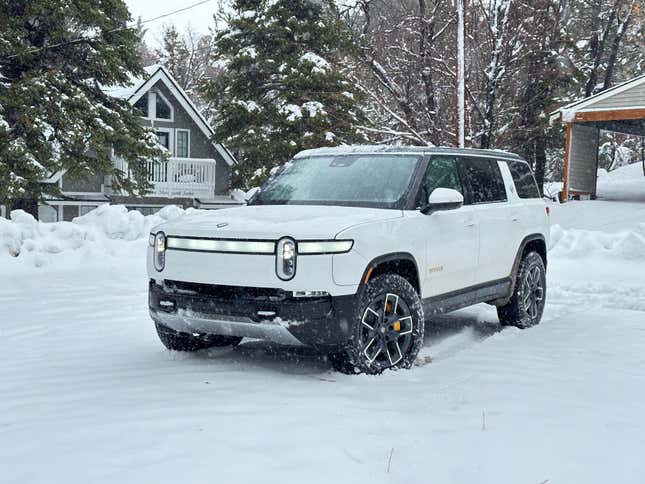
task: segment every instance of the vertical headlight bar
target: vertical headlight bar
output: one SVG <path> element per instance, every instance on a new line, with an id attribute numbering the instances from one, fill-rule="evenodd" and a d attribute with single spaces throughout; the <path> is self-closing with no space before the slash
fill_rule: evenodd
<path id="1" fill-rule="evenodd" d="M 165 264 L 166 240 L 165 234 L 162 232 L 158 232 L 154 238 L 153 253 L 153 257 L 155 269 L 159 272 L 163 271 Z"/>
<path id="2" fill-rule="evenodd" d="M 284 237 L 278 241 L 276 255 L 276 275 L 282 280 L 290 280 L 295 276 L 296 270 L 297 255 L 296 250 L 296 242 L 292 239 L 288 237 Z"/>

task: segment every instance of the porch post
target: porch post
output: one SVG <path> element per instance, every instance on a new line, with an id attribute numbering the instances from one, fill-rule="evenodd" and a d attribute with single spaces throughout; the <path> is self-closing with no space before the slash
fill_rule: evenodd
<path id="1" fill-rule="evenodd" d="M 571 152 L 572 124 L 571 122 L 567 122 L 566 125 L 565 148 L 564 156 L 563 177 L 563 189 L 560 196 L 560 202 L 563 203 L 568 201 L 569 195 L 569 163 Z"/>

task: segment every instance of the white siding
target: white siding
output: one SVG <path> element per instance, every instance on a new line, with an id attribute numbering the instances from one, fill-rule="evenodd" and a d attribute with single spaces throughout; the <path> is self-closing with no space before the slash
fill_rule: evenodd
<path id="1" fill-rule="evenodd" d="M 634 107 L 645 107 L 645 82 L 642 83 L 624 91 L 608 97 L 583 108 L 582 111 L 592 111 L 600 109 L 626 109 Z"/>

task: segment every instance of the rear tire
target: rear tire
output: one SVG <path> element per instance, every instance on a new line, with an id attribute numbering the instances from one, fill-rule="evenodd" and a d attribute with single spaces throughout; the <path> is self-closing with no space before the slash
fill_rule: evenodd
<path id="1" fill-rule="evenodd" d="M 498 317 L 501 324 L 505 326 L 513 326 L 523 329 L 539 324 L 543 313 L 546 299 L 546 270 L 541 256 L 536 252 L 528 252 L 521 261 L 517 274 L 513 294 L 508 304 L 497 308 Z"/>
<path id="2" fill-rule="evenodd" d="M 175 351 L 181 351 L 192 352 L 213 347 L 237 346 L 241 341 L 242 337 L 215 335 L 197 335 L 176 331 L 159 323 L 155 323 L 158 336 L 162 343 L 167 349 Z"/>
<path id="3" fill-rule="evenodd" d="M 330 356 L 330 361 L 336 370 L 348 374 L 364 373 L 371 374 L 379 374 L 388 369 L 411 368 L 424 341 L 424 316 L 420 298 L 413 286 L 405 279 L 397 274 L 384 274 L 373 279 L 365 286 L 358 297 L 353 320 L 354 326 L 351 338 L 346 347 Z"/>

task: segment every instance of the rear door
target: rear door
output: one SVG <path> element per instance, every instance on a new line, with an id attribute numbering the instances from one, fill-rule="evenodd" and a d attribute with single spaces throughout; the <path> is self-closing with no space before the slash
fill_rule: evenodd
<path id="1" fill-rule="evenodd" d="M 466 194 L 466 201 L 473 209 L 479 228 L 479 243 L 476 268 L 474 275 L 474 285 L 498 280 L 509 276 L 517 250 L 517 232 L 513 226 L 513 215 L 499 163 L 495 158 L 473 157 L 459 157 L 459 169 L 465 184 Z"/>
<path id="2" fill-rule="evenodd" d="M 473 207 L 465 205 L 458 209 L 434 212 L 426 215 L 418 211 L 414 213 L 426 244 L 426 255 L 425 274 L 422 278 L 424 298 L 447 293 L 472 285 L 474 270 L 477 260 L 478 234 Z M 430 160 L 419 191 L 416 202 L 417 207 L 423 206 L 434 189 L 439 187 L 454 189 L 465 195 L 465 191 L 457 165 L 456 156 L 434 155 Z"/>

